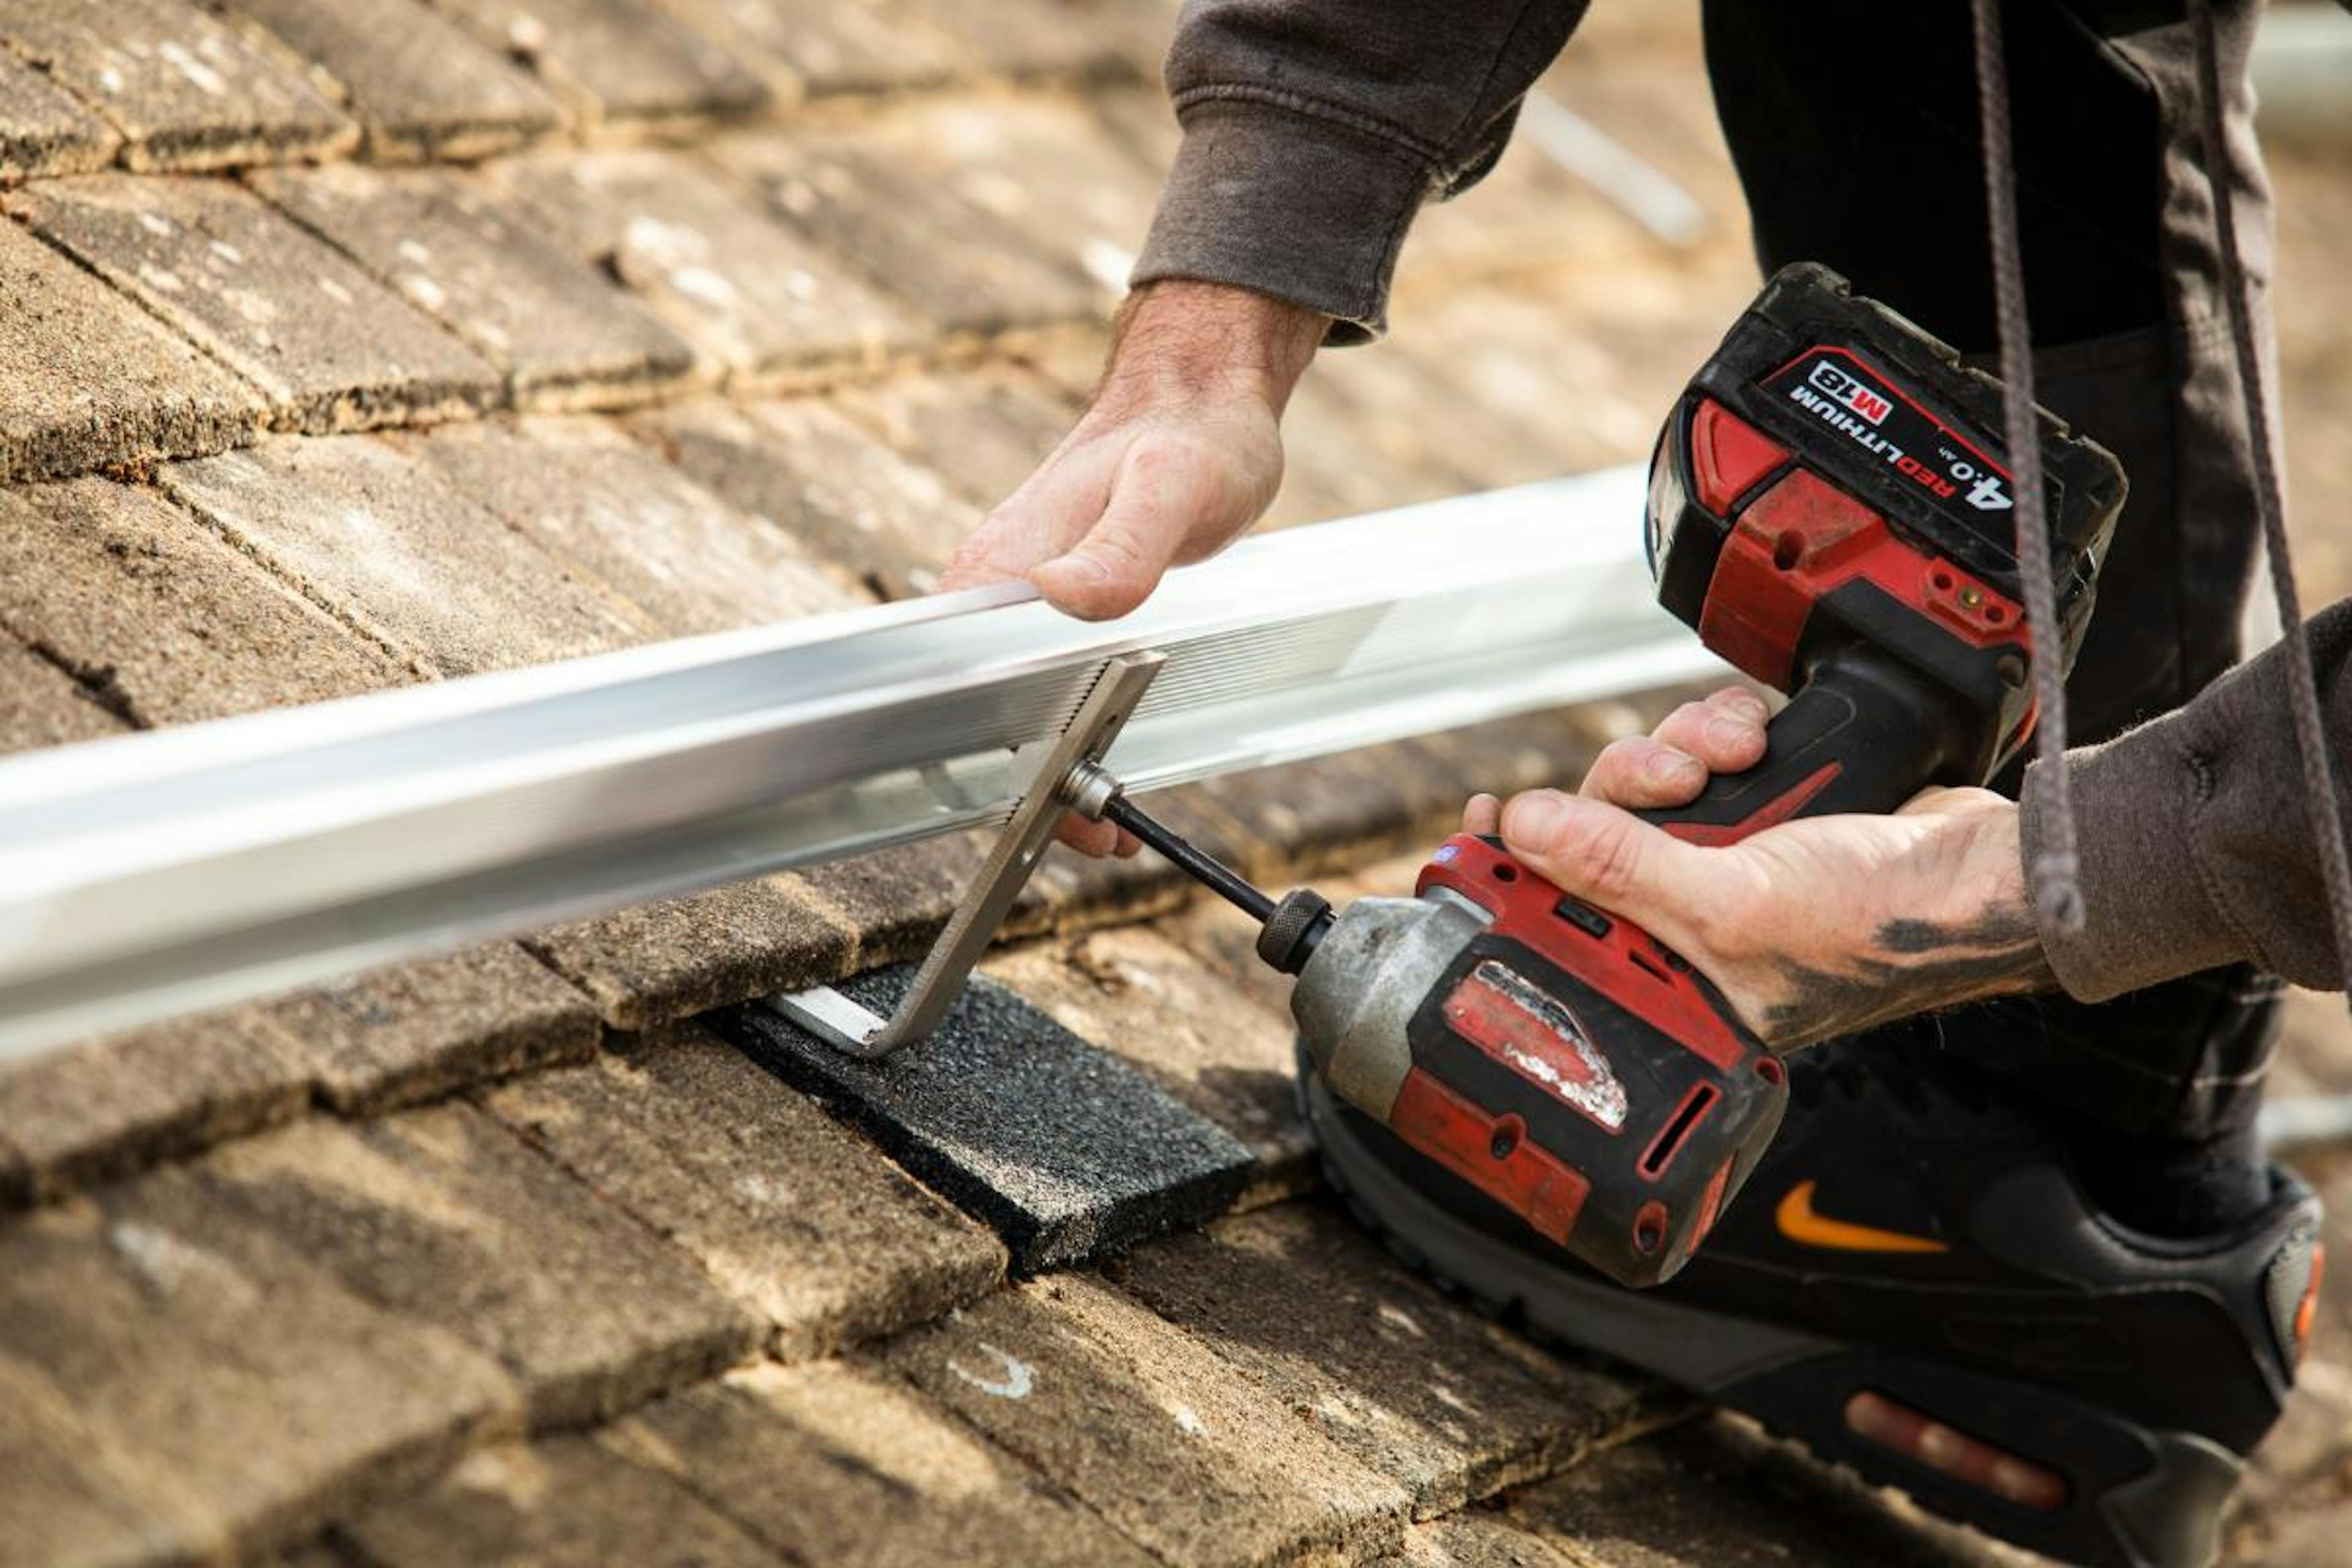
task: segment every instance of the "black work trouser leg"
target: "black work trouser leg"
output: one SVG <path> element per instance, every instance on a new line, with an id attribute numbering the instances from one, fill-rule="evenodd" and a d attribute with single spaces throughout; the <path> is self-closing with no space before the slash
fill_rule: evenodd
<path id="1" fill-rule="evenodd" d="M 2250 446 L 2232 375 L 2195 106 L 2196 75 L 2181 0 L 2011 0 L 2005 8 L 2024 260 L 2042 403 L 2117 453 L 2131 482 L 2085 646 L 2068 685 L 2073 742 L 2096 742 L 2181 703 L 2241 657 L 2241 622 L 2259 546 Z M 1996 343 L 1968 0 L 1816 0 L 1803 6 L 1706 0 L 1707 51 L 1718 109 L 1749 203 L 1759 256 L 1767 271 L 1793 259 L 1821 260 L 1967 353 L 1990 357 Z M 2237 967 L 2200 974 L 2093 1007 L 2059 996 L 1980 1005 L 1945 1017 L 1949 1048 L 2042 1099 L 2124 1132 L 2200 1138 L 2239 1126 L 2253 1113 L 2276 1035 L 2276 986 L 2264 976 Z M 2269 195 L 2252 141 L 2244 70 L 2257 5 L 2217 5 L 2233 141 L 2231 177 L 2265 342 Z M 2022 764 L 2000 783 L 2013 794 Z"/>

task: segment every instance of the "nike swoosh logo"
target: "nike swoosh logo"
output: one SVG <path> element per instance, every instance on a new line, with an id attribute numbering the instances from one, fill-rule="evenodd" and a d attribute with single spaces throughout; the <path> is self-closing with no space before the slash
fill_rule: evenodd
<path id="1" fill-rule="evenodd" d="M 1948 1252 L 1948 1245 L 1933 1238 L 1836 1220 L 1819 1215 L 1812 1204 L 1817 1182 L 1807 1178 L 1788 1190 L 1775 1212 L 1776 1226 L 1784 1237 L 1801 1245 L 1828 1249 L 1858 1252 L 1918 1254 Z"/>

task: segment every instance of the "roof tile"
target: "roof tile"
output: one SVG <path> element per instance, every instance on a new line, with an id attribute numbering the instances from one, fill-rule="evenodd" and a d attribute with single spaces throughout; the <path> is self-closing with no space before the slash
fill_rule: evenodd
<path id="1" fill-rule="evenodd" d="M 1132 154 L 1093 111 L 1071 102 L 1034 99 L 1011 101 L 940 100 L 908 107 L 869 126 L 829 135 L 751 132 L 717 142 L 716 156 L 761 185 L 773 202 L 950 329 L 982 331 L 1104 317 L 1123 291 L 1158 199 L 1157 174 Z"/>
<path id="2" fill-rule="evenodd" d="M 307 1066 L 319 1097 L 339 1111 L 362 1114 L 551 1063 L 581 1059 L 593 1052 L 602 1034 L 590 999 L 512 942 L 494 942 L 450 955 L 374 971 L 299 993 L 268 1005 L 271 1019 L 295 1042 L 297 1058 Z"/>
<path id="3" fill-rule="evenodd" d="M 1206 1232 L 1167 1239 L 1109 1267 L 1112 1279 L 1262 1384 L 1337 1447 L 1407 1489 L 1421 1518 L 1548 1473 L 1570 1453 L 1622 1423 L 1645 1395 L 1642 1386 L 1538 1352 L 1406 1275 L 1374 1242 L 1320 1207 L 1289 1204 L 1222 1222 Z"/>
<path id="4" fill-rule="evenodd" d="M 677 1018 L 790 987 L 810 984 L 844 972 L 854 946 L 854 932 L 796 878 L 784 875 L 735 884 L 690 897 L 656 901 L 534 935 L 523 944 L 589 994 L 610 1026 L 629 1032 L 656 1027 Z"/>
<path id="5" fill-rule="evenodd" d="M 252 181 L 265 196 L 352 256 L 375 278 L 450 330 L 508 377 L 509 398 L 521 405 L 546 408 L 587 407 L 643 400 L 686 379 L 695 367 L 693 348 L 614 281 L 543 237 L 531 216 L 475 174 L 442 170 L 378 173 L 348 163 L 312 170 L 260 173 Z"/>
<path id="6" fill-rule="evenodd" d="M 0 39 L 110 120 L 124 138 L 121 157 L 132 170 L 214 168 L 279 158 L 317 157 L 345 150 L 357 140 L 356 128 L 305 79 L 300 68 L 247 31 L 178 0 L 109 0 L 98 6 L 79 0 L 0 0 Z"/>
<path id="7" fill-rule="evenodd" d="M 712 1026 L 786 1081 L 824 1099 L 914 1173 L 1005 1237 L 1016 1268 L 1027 1271 L 1060 1266 L 1225 1210 L 1241 1193 L 1254 1166 L 1250 1152 L 1221 1129 L 1165 1093 L 1137 1069 L 1069 1033 L 999 985 L 979 978 L 929 1038 L 879 1061 L 860 1060 L 813 1038 L 766 1008 L 752 1005 L 713 1016 Z M 909 969 L 877 970 L 844 984 L 845 992 L 879 1013 L 894 1008 L 912 976 Z"/>
<path id="8" fill-rule="evenodd" d="M 1129 926 L 1024 947 L 992 958 L 982 971 L 1068 1029 L 1134 1062 L 1175 1097 L 1213 1121 L 1251 1149 L 1255 1160 L 1254 1195 L 1302 1191 L 1312 1184 L 1312 1150 L 1292 1104 L 1293 1026 L 1286 1008 L 1272 1009 L 1150 929 Z"/>
<path id="9" fill-rule="evenodd" d="M 1599 1559 L 1636 1568 L 1771 1568 L 1792 1563 L 1866 1563 L 1890 1568 L 1993 1568 L 2031 1560 L 1976 1538 L 1918 1528 L 1917 1514 L 1851 1475 L 1829 1471 L 1786 1444 L 1774 1442 L 1733 1418 L 1719 1415 L 1709 1421 L 1612 1448 L 1509 1499 L 1505 1517 L 1579 1562 Z"/>
<path id="10" fill-rule="evenodd" d="M 652 620 L 602 586 L 586 581 L 500 522 L 432 466 L 376 437 L 287 438 L 196 462 L 168 465 L 158 477 L 164 488 L 316 601 L 383 644 L 446 674 L 456 675 L 599 651 L 646 639 L 656 631 Z"/>
<path id="11" fill-rule="evenodd" d="M 585 153 L 541 154 L 502 166 L 497 174 L 530 204 L 546 231 L 575 256 L 601 267 L 643 295 L 655 312 L 688 337 L 715 364 L 737 378 L 779 383 L 851 366 L 870 367 L 922 342 L 924 331 L 909 313 L 793 230 L 761 215 L 755 198 L 738 195 L 697 161 L 680 153 L 625 149 Z"/>
<path id="12" fill-rule="evenodd" d="M 989 333 L 1103 315 L 1112 296 L 1056 237 L 1001 208 L 1017 209 L 1051 178 L 1093 178 L 1078 159 L 1054 156 L 1049 143 L 1026 149 L 1044 161 L 1025 180 L 986 165 L 961 171 L 952 148 L 929 147 L 921 138 L 938 128 L 895 121 L 825 135 L 771 130 L 746 132 L 713 143 L 712 153 L 725 169 L 758 186 L 779 216 L 844 255 L 950 332 Z"/>
<path id="13" fill-rule="evenodd" d="M 1404 1489 L 1364 1466 L 1294 1413 L 1288 1402 L 1132 1300 L 1086 1276 L 1022 1283 L 884 1349 L 887 1363 L 1165 1560 L 1188 1563 L 1272 1561 L 1295 1555 L 1304 1544 L 1363 1551 L 1392 1541 L 1411 1500 Z"/>
<path id="14" fill-rule="evenodd" d="M 743 515 L 608 424 L 592 418 L 541 416 L 503 425 L 447 426 L 417 442 L 416 450 L 485 508 L 559 560 L 575 563 L 625 595 L 667 634 L 680 635 L 714 631 L 849 607 L 866 599 L 764 518 Z"/>
<path id="15" fill-rule="evenodd" d="M 768 105 L 771 89 L 722 47 L 639 0 L 436 0 L 486 43 L 530 64 L 583 120 L 655 126 L 750 113 Z"/>
<path id="16" fill-rule="evenodd" d="M 716 1282 L 768 1321 L 772 1353 L 793 1360 L 825 1354 L 933 1317 L 983 1292 L 1002 1276 L 1006 1255 L 993 1237 L 908 1178 L 866 1142 L 842 1129 L 814 1105 L 705 1033 L 689 1029 L 673 1042 L 655 1043 L 576 1068 L 540 1074 L 486 1093 L 484 1104 L 611 1203 L 635 1215 L 699 1261 Z"/>
<path id="17" fill-rule="evenodd" d="M 138 1500 L 136 1479 L 115 1472 L 95 1455 L 95 1435 L 67 1398 L 36 1368 L 0 1362 L 0 1406 L 7 1415 L 0 1424 L 0 1506 L 6 1507 L 10 1559 L 28 1564 L 149 1562 L 176 1545 L 184 1551 L 190 1543 L 149 1503 Z"/>
<path id="18" fill-rule="evenodd" d="M 9 205 L 41 233 L 258 386 L 270 400 L 278 424 L 314 434 L 482 410 L 499 402 L 504 392 L 498 373 L 444 330 L 397 300 L 341 255 L 277 214 L 243 188 L 224 181 L 156 181 L 115 174 L 41 183 L 16 194 Z"/>
<path id="19" fill-rule="evenodd" d="M 85 172 L 105 166 L 115 156 L 121 136 L 44 72 L 0 51 L 0 182 Z"/>
<path id="20" fill-rule="evenodd" d="M 420 1494 L 376 1509 L 339 1528 L 370 1563 L 387 1568 L 441 1568 L 453 1563 L 499 1568 L 562 1563 L 569 1568 L 786 1568 L 785 1562 L 665 1475 L 634 1464 L 583 1436 L 564 1436 L 527 1447 L 509 1446 L 475 1453 Z"/>
<path id="21" fill-rule="evenodd" d="M 741 406 L 708 399 L 649 413 L 631 423 L 688 474 L 747 512 L 772 519 L 817 555 L 856 573 L 888 597 L 902 597 L 932 590 L 940 566 L 979 519 L 978 510 L 951 494 L 940 476 L 910 463 L 822 401 L 803 398 Z"/>
<path id="22" fill-rule="evenodd" d="M 0 222 L 0 480 L 73 475 L 101 465 L 136 463 L 164 456 L 210 453 L 251 437 L 265 410 L 258 395 L 100 282 L 12 223 Z"/>
<path id="23" fill-rule="evenodd" d="M 768 0 L 747 5 L 736 0 L 656 0 L 661 6 L 730 50 L 782 91 L 805 91 L 811 94 L 881 91 L 937 85 L 961 66 L 956 43 L 887 0 Z"/>
<path id="24" fill-rule="evenodd" d="M 478 45 L 464 27 L 417 0 L 373 0 L 358 6 L 342 0 L 230 0 L 236 9 L 264 26 L 293 50 L 324 68 L 349 91 L 349 110 L 362 125 L 364 155 L 380 162 L 478 158 L 512 150 L 559 128 L 565 118 L 558 103 L 528 75 L 497 54 Z"/>
<path id="25" fill-rule="evenodd" d="M 154 493 L 92 478 L 17 492 L 0 491 L 0 623 L 75 673 L 110 707 L 142 726 L 198 720 L 284 704 L 343 696 L 399 683 L 406 674 L 394 660 L 305 601 L 200 522 Z"/>
<path id="26" fill-rule="evenodd" d="M 194 1169 L 205 1196 L 251 1215 L 283 1245 L 338 1277 L 354 1292 L 406 1318 L 432 1324 L 497 1360 L 520 1384 L 533 1426 L 546 1428 L 596 1421 L 675 1386 L 701 1379 L 752 1350 L 757 1327 L 687 1258 L 594 1194 L 476 1107 L 458 1102 L 351 1125 L 317 1118 L 216 1152 Z"/>
<path id="27" fill-rule="evenodd" d="M 0 1376 L 34 1369 L 69 1403 L 89 1438 L 80 1450 L 104 1465 L 170 1529 L 159 1556 L 213 1556 L 283 1539 L 323 1521 L 328 1512 L 436 1471 L 484 1432 L 513 1424 L 518 1415 L 512 1384 L 492 1363 L 446 1334 L 368 1303 L 247 1217 L 223 1206 L 185 1170 L 173 1170 L 19 1217 L 0 1233 Z M 0 1468 L 0 1517 L 23 1518 L 33 1501 L 16 1493 L 26 1479 Z"/>
<path id="28" fill-rule="evenodd" d="M 939 933 L 980 868 L 989 847 L 984 831 L 925 840 L 799 870 L 798 876 L 857 933 L 855 952 L 845 969 L 854 971 L 920 957 Z"/>
<path id="29" fill-rule="evenodd" d="M 1174 6 L 1159 0 L 1061 0 L 1047 5 L 1034 0 L 902 0 L 902 10 L 945 33 L 975 54 L 982 69 L 992 75 L 1113 77 L 1141 80 L 1155 76 L 1176 24 Z"/>
<path id="30" fill-rule="evenodd" d="M 7 636 L 0 634 L 0 753 L 100 737 L 122 731 L 124 721 L 100 705 L 85 689 L 44 658 Z"/>
<path id="31" fill-rule="evenodd" d="M 145 1027 L 0 1065 L 0 1145 L 14 1146 L 16 1170 L 16 1202 L 47 1199 L 291 1119 L 310 1102 L 310 1077 L 301 1049 L 260 1006 L 247 1006 Z"/>
<path id="32" fill-rule="evenodd" d="M 599 1442 L 647 1466 L 660 1468 L 794 1561 L 857 1568 L 951 1563 L 986 1568 L 1141 1568 L 1152 1560 L 1102 1521 L 955 1417 L 870 1363 L 831 1362 L 793 1369 L 760 1365 L 649 1406 L 600 1434 Z"/>
<path id="33" fill-rule="evenodd" d="M 870 386 L 846 389 L 829 399 L 834 406 L 860 420 L 917 463 L 940 474 L 969 501 L 991 509 L 1011 493 L 1066 435 L 1078 414 L 1076 400 L 1032 373 L 1016 367 L 990 366 L 966 371 L 907 377 Z"/>

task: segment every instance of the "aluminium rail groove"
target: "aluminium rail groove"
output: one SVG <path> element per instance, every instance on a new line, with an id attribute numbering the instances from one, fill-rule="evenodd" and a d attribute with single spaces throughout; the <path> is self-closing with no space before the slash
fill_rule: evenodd
<path id="1" fill-rule="evenodd" d="M 1003 820 L 1111 658 L 1154 650 L 1166 659 L 1108 759 L 1130 791 L 1157 787 L 1693 678 L 1721 668 L 1654 603 L 1640 547 L 1643 475 L 1631 467 L 1255 537 L 1170 579 L 1144 609 L 1114 623 L 1077 623 L 1011 584 L 0 759 L 0 1060 L 73 1038 L 741 878 Z"/>

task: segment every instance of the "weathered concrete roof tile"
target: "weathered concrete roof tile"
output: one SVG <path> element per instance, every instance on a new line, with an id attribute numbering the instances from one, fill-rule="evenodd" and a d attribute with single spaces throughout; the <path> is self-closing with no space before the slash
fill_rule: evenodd
<path id="1" fill-rule="evenodd" d="M 733 1373 L 719 1382 L 666 1399 L 608 1428 L 597 1440 L 639 1463 L 662 1470 L 796 1562 L 859 1568 L 953 1563 L 982 1568 L 1143 1568 L 1150 1557 L 990 1440 L 871 1363 L 835 1362 L 787 1370 L 767 1364 Z"/>
<path id="2" fill-rule="evenodd" d="M 13 223 L 0 222 L 0 481 L 71 476 L 105 465 L 143 462 L 159 457 L 211 453 L 251 437 L 265 412 L 261 396 L 100 282 Z"/>
<path id="3" fill-rule="evenodd" d="M 436 0 L 487 44 L 529 64 L 584 120 L 660 128 L 746 114 L 768 105 L 771 88 L 720 47 L 639 0 Z"/>
<path id="4" fill-rule="evenodd" d="M 168 465 L 158 477 L 166 490 L 349 623 L 430 668 L 453 675 L 598 651 L 649 638 L 657 630 L 650 618 L 607 589 L 589 582 L 509 528 L 432 466 L 373 437 L 282 439 L 202 461 Z"/>
<path id="5" fill-rule="evenodd" d="M 983 72 L 1018 77 L 1108 77 L 1135 82 L 1156 75 L 1173 25 L 1173 8 L 1160 0 L 1065 0 L 1045 6 L 1029 0 L 904 0 L 904 9 L 953 37 L 975 56 Z"/>
<path id="6" fill-rule="evenodd" d="M 1288 1402 L 1136 1301 L 1084 1275 L 1024 1283 L 880 1350 L 881 1360 L 1162 1558 L 1180 1564 L 1278 1560 L 1310 1545 L 1358 1553 L 1393 1540 L 1412 1500 L 1405 1488 L 1369 1468 L 1294 1413 Z"/>
<path id="7" fill-rule="evenodd" d="M 992 507 L 1011 493 L 1067 432 L 1076 414 L 1076 400 L 1028 371 L 1013 366 L 994 365 L 959 372 L 904 377 L 841 392 L 831 399 L 833 405 L 864 423 L 915 462 L 941 475 L 957 492 L 977 506 Z"/>
<path id="8" fill-rule="evenodd" d="M 592 418 L 543 416 L 514 424 L 447 426 L 416 442 L 416 451 L 491 513 L 560 560 L 575 563 L 624 595 L 667 635 L 689 635 L 806 616 L 867 602 L 845 572 L 836 574 L 773 522 L 739 511 L 610 426 Z"/>
<path id="9" fill-rule="evenodd" d="M 530 217 L 475 174 L 439 170 L 376 173 L 350 163 L 312 170 L 259 173 L 252 182 L 270 200 L 358 260 L 375 279 L 447 327 L 481 356 L 507 374 L 509 397 L 520 406 L 578 409 L 638 401 L 677 384 L 694 371 L 693 348 L 612 279 L 544 238 Z"/>
<path id="10" fill-rule="evenodd" d="M 708 1377 L 753 1349 L 757 1328 L 688 1258 L 604 1202 L 477 1108 L 460 1102 L 388 1117 L 353 1127 L 317 1119 L 216 1152 L 194 1169 L 205 1197 L 250 1215 L 287 1247 L 332 1273 L 358 1295 L 414 1321 L 433 1324 L 496 1360 L 520 1384 L 534 1427 L 580 1426 L 626 1409 L 662 1391 Z"/>
<path id="11" fill-rule="evenodd" d="M 908 1179 L 869 1143 L 841 1128 L 814 1104 L 707 1034 L 691 1028 L 671 1042 L 649 1042 L 581 1068 L 536 1075 L 487 1092 L 483 1104 L 609 1202 L 640 1219 L 700 1262 L 715 1281 L 765 1319 L 771 1352 L 792 1361 L 824 1355 L 927 1320 L 982 1294 L 1003 1276 L 1006 1253 L 992 1235 Z"/>
<path id="12" fill-rule="evenodd" d="M 487 1449 L 470 1456 L 423 1492 L 362 1515 L 339 1530 L 373 1563 L 389 1568 L 441 1568 L 455 1563 L 500 1568 L 562 1563 L 572 1568 L 789 1568 L 785 1561 L 667 1475 L 633 1463 L 586 1437 L 566 1436 L 530 1446 Z"/>
<path id="13" fill-rule="evenodd" d="M 965 60 L 955 42 L 890 0 L 773 0 L 749 5 L 735 0 L 656 0 L 662 7 L 731 51 L 783 93 L 817 94 L 886 91 L 936 85 L 962 68 Z"/>
<path id="14" fill-rule="evenodd" d="M 120 156 L 132 170 L 217 168 L 276 158 L 321 157 L 344 150 L 357 141 L 357 129 L 307 80 L 299 66 L 244 28 L 177 0 L 0 0 L 0 39 L 111 121 L 124 138 Z"/>
<path id="15" fill-rule="evenodd" d="M 53 80 L 48 74 L 0 51 L 0 182 L 10 183 L 27 177 L 79 173 L 105 166 L 114 156 L 121 140 L 113 129 Z"/>
<path id="16" fill-rule="evenodd" d="M 743 405 L 701 399 L 640 416 L 631 425 L 689 475 L 743 510 L 774 521 L 819 559 L 838 563 L 891 598 L 923 593 L 936 586 L 939 569 L 981 516 L 936 474 L 908 461 L 823 401 L 805 398 Z"/>
<path id="17" fill-rule="evenodd" d="M 197 520 L 152 491 L 87 479 L 0 494 L 0 624 L 75 672 L 86 689 L 117 712 L 142 726 L 205 719 L 278 705 L 345 696 L 399 683 L 409 676 L 399 664 L 294 593 Z"/>
<path id="18" fill-rule="evenodd" d="M 590 999 L 514 943 L 492 942 L 463 952 L 345 978 L 266 1005 L 271 1019 L 290 1041 L 322 1102 L 345 1114 L 363 1114 L 545 1066 L 582 1059 L 594 1051 L 602 1032 Z"/>
<path id="19" fill-rule="evenodd" d="M 419 0 L 371 0 L 357 5 L 343 0 L 231 0 L 236 9 L 262 25 L 294 51 L 322 68 L 349 92 L 348 109 L 363 129 L 362 155 L 378 162 L 474 159 L 513 150 L 561 127 L 566 117 L 556 100 L 530 76 L 497 53 L 479 46 L 467 29 Z"/>
<path id="20" fill-rule="evenodd" d="M 503 377 L 445 330 L 390 294 L 352 262 L 232 183 L 219 181 L 157 181 L 94 174 L 28 186 L 8 203 L 41 233 L 262 389 L 282 426 L 317 433 L 457 416 L 495 406 L 503 397 Z"/>
<path id="21" fill-rule="evenodd" d="M 1396 1268 L 1374 1242 L 1315 1205 L 1287 1205 L 1223 1221 L 1204 1232 L 1169 1239 L 1108 1266 L 1110 1279 L 1262 1384 L 1337 1447 L 1407 1489 L 1418 1517 L 1450 1510 L 1477 1497 L 1548 1475 L 1576 1449 L 1618 1426 L 1640 1407 L 1642 1385 L 1544 1355 Z"/>
<path id="22" fill-rule="evenodd" d="M 68 1402 L 88 1439 L 75 1450 L 108 1470 L 163 1522 L 168 1534 L 143 1548 L 157 1556 L 211 1556 L 269 1543 L 321 1523 L 330 1513 L 437 1471 L 482 1435 L 518 1421 L 514 1386 L 493 1363 L 447 1334 L 369 1304 L 253 1221 L 218 1204 L 186 1171 L 170 1171 L 14 1219 L 0 1235 L 0 1376 L 36 1373 Z M 0 1518 L 21 1519 L 33 1500 L 16 1492 L 27 1479 L 0 1469 Z"/>
<path id="23" fill-rule="evenodd" d="M 6 1507 L 10 1558 L 29 1564 L 138 1562 L 189 1544 L 153 1504 L 138 1498 L 136 1479 L 120 1474 L 94 1454 L 95 1434 L 67 1397 L 37 1368 L 0 1361 L 0 1406 L 7 1415 L 0 1424 L 0 1505 Z"/>
<path id="24" fill-rule="evenodd" d="M 784 875 L 736 884 L 687 898 L 661 900 L 536 934 L 524 942 L 529 949 L 590 994 L 608 1025 L 626 1032 L 653 1028 L 684 1016 L 780 990 L 812 984 L 843 973 L 855 945 L 855 933 L 831 908 L 793 876 Z"/>
<path id="25" fill-rule="evenodd" d="M 0 1173 L 3 1208 L 53 1197 L 289 1120 L 310 1100 L 310 1074 L 298 1043 L 278 1027 L 263 1006 L 247 1006 L 168 1022 L 0 1066 L 0 1167 L 14 1164 L 14 1180 Z"/>
<path id="26" fill-rule="evenodd" d="M 937 147 L 926 139 L 927 126 L 892 121 L 821 136 L 765 130 L 743 132 L 714 144 L 714 156 L 737 176 L 758 185 L 778 216 L 820 239 L 950 332 L 989 333 L 1103 314 L 1112 296 L 1070 249 L 1013 214 L 1055 177 L 1090 180 L 1091 170 L 1055 168 L 1076 159 L 1054 156 L 1051 142 L 1031 148 L 1046 164 L 1024 179 L 987 163 L 993 148 Z M 1074 243 L 1119 244 L 1090 231 Z M 958 152 L 971 156 L 974 168 L 959 168 Z M 1140 244 L 1139 231 L 1123 243 Z"/>
<path id="27" fill-rule="evenodd" d="M 926 331 L 910 313 L 796 232 L 763 216 L 754 196 L 740 195 L 686 153 L 649 150 L 617 150 L 585 153 L 547 153 L 502 165 L 497 175 L 530 204 L 540 223 L 575 256 L 601 267 L 641 293 L 656 313 L 693 342 L 713 364 L 739 380 L 779 382 L 874 365 L 922 343 Z"/>
<path id="28" fill-rule="evenodd" d="M 50 659 L 37 654 L 10 636 L 0 635 L 0 752 L 93 739 L 120 732 L 127 726 Z"/>

